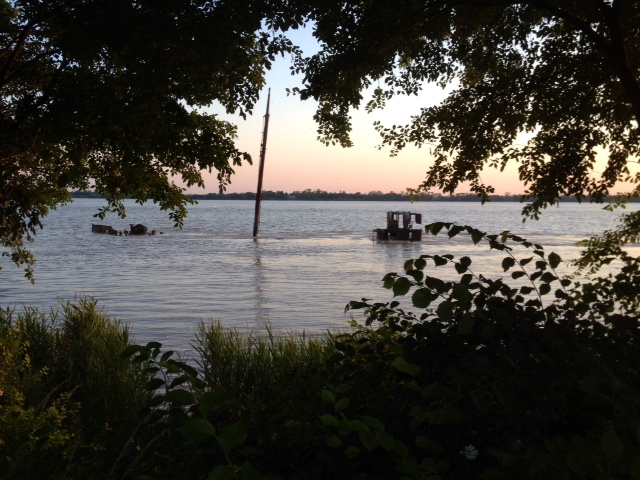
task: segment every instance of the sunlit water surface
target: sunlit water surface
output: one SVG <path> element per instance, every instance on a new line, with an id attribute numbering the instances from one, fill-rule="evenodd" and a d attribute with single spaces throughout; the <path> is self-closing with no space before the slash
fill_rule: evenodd
<path id="1" fill-rule="evenodd" d="M 423 223 L 446 221 L 470 225 L 493 234 L 507 229 L 560 254 L 564 260 L 574 258 L 579 251 L 575 242 L 614 226 L 616 217 L 596 205 L 569 203 L 545 211 L 541 220 L 522 223 L 521 204 L 513 203 L 422 202 L 413 204 L 398 202 L 343 202 L 263 201 L 259 238 L 252 238 L 254 203 L 250 201 L 202 201 L 191 208 L 183 231 L 175 228 L 167 215 L 152 204 L 127 203 L 127 220 L 113 217 L 101 222 L 93 217 L 102 200 L 80 199 L 49 214 L 32 250 L 37 258 L 35 286 L 23 278 L 23 272 L 5 258 L 0 259 L 0 306 L 56 308 L 65 301 L 91 296 L 112 316 L 130 323 L 137 341 L 160 340 L 168 349 L 189 350 L 198 321 L 219 319 L 223 324 L 243 328 L 270 326 L 275 330 L 317 332 L 345 328 L 350 317 L 343 310 L 348 301 L 365 297 L 379 301 L 391 300 L 391 292 L 382 288 L 381 278 L 389 271 L 401 271 L 405 260 L 427 254 L 469 255 L 473 260 L 472 269 L 487 276 L 506 276 L 499 266 L 504 254 L 489 251 L 486 246 L 474 246 L 468 238 L 424 235 L 422 242 L 373 241 L 372 229 L 386 226 L 386 211 L 408 210 L 422 214 Z M 91 223 L 107 223 L 122 231 L 131 223 L 141 223 L 164 234 L 140 237 L 121 237 L 91 233 Z"/>

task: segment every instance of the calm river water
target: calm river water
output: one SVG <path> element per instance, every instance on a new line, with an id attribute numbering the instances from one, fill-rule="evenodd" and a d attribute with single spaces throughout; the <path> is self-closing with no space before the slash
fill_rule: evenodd
<path id="1" fill-rule="evenodd" d="M 349 317 L 343 313 L 346 303 L 364 297 L 380 301 L 391 300 L 391 292 L 382 288 L 381 278 L 389 271 L 401 271 L 404 260 L 426 253 L 448 253 L 472 256 L 474 272 L 501 277 L 500 256 L 482 246 L 474 246 L 468 239 L 424 236 L 422 242 L 380 242 L 372 240 L 372 229 L 386 226 L 386 211 L 408 210 L 422 214 L 423 222 L 446 221 L 467 224 L 495 234 L 507 229 L 545 246 L 546 251 L 557 251 L 565 260 L 577 256 L 576 241 L 615 225 L 616 216 L 601 210 L 601 206 L 570 203 L 545 211 L 540 221 L 521 222 L 519 203 L 419 202 L 414 204 L 398 202 L 263 201 L 259 238 L 252 238 L 254 201 L 203 201 L 191 208 L 184 230 L 175 229 L 165 213 L 152 204 L 139 205 L 129 202 L 126 221 L 114 216 L 102 222 L 92 218 L 101 200 L 80 199 L 49 214 L 32 250 L 37 257 L 35 286 L 22 277 L 23 272 L 4 258 L 0 259 L 0 306 L 21 308 L 27 305 L 47 310 L 69 300 L 91 296 L 112 316 L 131 323 L 137 341 L 159 340 L 169 349 L 188 350 L 198 320 L 219 319 L 223 324 L 242 328 L 269 325 L 275 330 L 316 332 L 346 327 Z M 119 237 L 91 233 L 91 223 L 104 223 L 122 231 L 131 223 L 141 223 L 164 234 L 144 237 Z"/>

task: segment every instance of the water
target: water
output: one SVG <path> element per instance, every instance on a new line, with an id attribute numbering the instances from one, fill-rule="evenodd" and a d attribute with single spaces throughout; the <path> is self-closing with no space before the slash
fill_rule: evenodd
<path id="1" fill-rule="evenodd" d="M 386 226 L 386 211 L 407 210 L 422 214 L 424 223 L 448 221 L 471 225 L 494 234 L 508 229 L 568 259 L 577 256 L 576 242 L 615 225 L 615 215 L 602 211 L 600 206 L 570 203 L 545 211 L 541 221 L 521 223 L 520 203 L 479 204 L 464 202 L 437 202 L 410 204 L 401 202 L 335 202 L 263 201 L 259 239 L 252 239 L 254 203 L 250 201 L 203 201 L 191 208 L 184 230 L 175 229 L 165 213 L 152 204 L 127 203 L 128 219 L 113 217 L 101 222 L 93 217 L 102 200 L 80 199 L 49 214 L 32 250 L 36 256 L 36 285 L 31 285 L 5 257 L 0 260 L 0 306 L 55 308 L 62 302 L 90 296 L 112 316 L 131 323 L 137 341 L 159 340 L 168 348 L 187 351 L 199 320 L 219 319 L 223 324 L 242 328 L 269 325 L 276 330 L 316 332 L 344 328 L 350 317 L 343 312 L 347 302 L 365 297 L 379 301 L 391 300 L 391 293 L 381 287 L 384 273 L 402 270 L 403 261 L 423 254 L 448 253 L 472 256 L 474 271 L 495 277 L 505 275 L 499 267 L 503 255 L 473 244 L 468 239 L 425 235 L 422 242 L 373 242 L 372 229 Z M 129 223 L 141 223 L 164 234 L 140 237 L 119 237 L 91 233 L 91 222 L 108 224 L 119 230 L 127 229 Z"/>

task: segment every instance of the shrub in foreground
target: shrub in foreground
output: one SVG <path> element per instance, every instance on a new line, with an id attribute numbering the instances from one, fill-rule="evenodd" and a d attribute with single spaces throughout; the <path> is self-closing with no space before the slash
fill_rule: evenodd
<path id="1" fill-rule="evenodd" d="M 134 364 L 119 355 L 131 343 L 127 326 L 112 320 L 91 301 L 81 301 L 76 305 L 68 303 L 59 311 L 46 315 L 28 307 L 21 315 L 10 309 L 0 311 L 0 473 L 0 478 L 79 478 L 89 472 L 108 471 L 121 451 L 121 447 L 139 422 L 139 412 L 152 396 L 144 387 L 149 375 L 141 364 Z"/>
<path id="2" fill-rule="evenodd" d="M 584 478 L 603 479 L 640 478 L 640 337 L 637 294 L 626 287 L 633 279 L 634 265 L 626 264 L 620 273 L 578 284 L 558 277 L 555 269 L 561 261 L 557 254 L 546 254 L 541 246 L 506 232 L 499 236 L 452 224 L 433 224 L 426 228 L 435 234 L 444 230 L 450 237 L 463 233 L 505 254 L 501 266 L 519 286 L 473 274 L 469 257 L 427 255 L 405 262 L 403 274 L 389 273 L 384 284 L 399 297 L 411 294 L 411 305 L 424 313 L 418 314 L 403 310 L 397 301 L 383 303 L 351 302 L 348 309 L 364 309 L 368 319 L 353 335 L 339 339 L 334 386 L 324 394 L 331 407 L 320 419 L 335 435 L 327 440 L 357 465 L 351 473 L 367 471 L 371 478 Z M 444 281 L 434 275 L 434 269 L 452 267 L 459 280 Z M 520 257 L 513 246 L 525 250 Z"/>

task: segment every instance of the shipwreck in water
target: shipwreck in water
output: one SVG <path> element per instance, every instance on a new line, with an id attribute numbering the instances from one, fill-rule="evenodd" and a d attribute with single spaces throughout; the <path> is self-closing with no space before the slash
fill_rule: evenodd
<path id="1" fill-rule="evenodd" d="M 422 228 L 414 228 L 414 219 L 416 224 L 422 224 L 422 214 L 405 211 L 389 211 L 387 214 L 387 227 L 372 230 L 377 240 L 393 240 L 420 241 L 422 238 Z"/>

